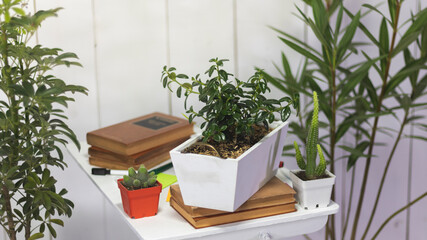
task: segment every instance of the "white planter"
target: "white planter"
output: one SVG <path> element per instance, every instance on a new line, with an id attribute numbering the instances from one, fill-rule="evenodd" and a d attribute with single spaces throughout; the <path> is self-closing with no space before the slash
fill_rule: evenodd
<path id="1" fill-rule="evenodd" d="M 190 153 L 181 153 L 182 150 L 194 143 L 201 137 L 200 135 L 190 139 L 174 149 L 170 153 L 174 168 L 182 194 L 184 202 L 187 205 L 207 208 L 225 211 L 234 211 L 239 207 L 275 175 L 282 157 L 282 150 L 288 126 L 288 122 L 274 122 L 270 127 L 275 129 L 257 143 L 236 159 L 225 159 L 217 157 Z"/>
<path id="2" fill-rule="evenodd" d="M 317 179 L 315 180 L 303 181 L 293 173 L 300 170 L 290 171 L 290 178 L 292 182 L 294 190 L 297 192 L 296 199 L 300 206 L 304 209 L 313 210 L 311 209 L 327 207 L 330 201 L 331 194 L 333 186 L 335 182 L 335 175 L 330 172 L 326 169 L 326 174 L 329 175 L 329 178 Z"/>

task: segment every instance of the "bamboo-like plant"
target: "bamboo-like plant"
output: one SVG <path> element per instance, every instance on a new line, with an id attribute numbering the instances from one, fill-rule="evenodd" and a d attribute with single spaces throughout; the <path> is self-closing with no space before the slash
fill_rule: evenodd
<path id="1" fill-rule="evenodd" d="M 57 180 L 52 176 L 48 168 L 57 167 L 63 169 L 67 166 L 64 161 L 62 152 L 59 145 L 68 143 L 64 136 L 79 146 L 76 136 L 62 119 L 66 119 L 63 109 L 67 107 L 67 103 L 74 100 L 69 93 L 87 93 L 87 88 L 68 84 L 49 73 L 55 66 L 81 65 L 73 60 L 78 57 L 72 53 L 63 53 L 59 48 L 46 48 L 39 45 L 30 45 L 29 41 L 44 20 L 49 17 L 56 16 L 58 9 L 39 11 L 32 15 L 26 13 L 21 7 L 26 1 L 4 1 L 0 5 L 0 157 L 0 223 L 11 240 L 16 240 L 18 232 L 24 232 L 25 239 L 34 239 L 43 238 L 46 228 L 54 238 L 57 235 L 53 224 L 63 226 L 63 221 L 55 216 L 62 215 L 70 217 L 72 213 L 73 203 L 65 197 L 67 189 L 57 190 L 56 185 Z"/>
<path id="2" fill-rule="evenodd" d="M 345 220 L 340 225 L 342 229 L 340 239 L 363 239 L 367 237 L 374 218 L 390 164 L 398 144 L 403 137 L 403 129 L 410 124 L 423 131 L 427 130 L 426 124 L 420 122 L 427 116 L 419 115 L 411 116 L 411 111 L 423 109 L 427 103 L 425 99 L 427 83 L 426 65 L 427 59 L 427 9 L 422 9 L 417 13 L 412 14 L 410 18 L 402 20 L 400 15 L 404 0 L 387 0 L 388 14 L 369 4 L 363 4 L 363 8 L 355 14 L 345 8 L 341 0 L 303 0 L 311 7 L 313 19 L 298 8 L 301 18 L 320 42 L 320 47 L 311 45 L 285 32 L 275 29 L 280 35 L 280 39 L 288 46 L 303 56 L 305 60 L 298 75 L 294 75 L 285 54 L 282 54 L 282 68 L 277 67 L 282 77 L 275 77 L 265 73 L 267 79 L 286 94 L 299 92 L 309 97 L 311 91 L 317 91 L 319 95 L 319 107 L 326 117 L 326 123 L 319 122 L 319 126 L 327 129 L 326 134 L 319 136 L 319 141 L 330 148 L 323 150 L 330 163 L 331 172 L 335 170 L 335 161 L 339 159 L 336 155 L 337 146 L 347 152 L 347 169 L 351 171 L 352 179 L 346 211 L 341 211 Z M 383 133 L 394 137 L 393 147 L 384 165 L 382 177 L 373 207 L 369 209 L 371 215 L 364 229 L 363 236 L 356 237 L 365 195 L 374 147 L 378 144 L 376 136 Z M 307 132 L 311 111 L 304 111 L 308 107 L 301 107 L 298 120 L 290 123 L 290 129 L 302 142 L 306 141 Z M 359 159 L 366 159 L 359 199 L 353 199 L 356 164 Z M 363 16 L 376 12 L 381 19 L 377 34 L 372 33 L 363 20 Z M 326 239 L 337 239 L 335 216 L 332 216 L 327 224 Z M 364 51 L 367 43 L 354 41 L 355 31 L 360 31 L 378 51 Z M 399 122 L 394 126 L 386 128 L 381 126 L 380 121 L 383 115 L 393 116 Z M 352 206 L 357 206 L 353 219 L 353 225 L 350 236 L 346 237 Z M 398 58 L 403 59 L 405 65 L 392 70 L 392 63 Z M 344 135 L 355 137 L 353 145 L 342 141 Z M 356 54 L 366 59 L 356 63 L 351 56 Z M 427 140 L 424 136 L 420 135 L 407 136 L 421 140 Z M 347 26 L 343 24 L 344 16 L 351 20 Z M 417 198 L 402 209 L 406 209 L 421 198 Z M 419 56 L 409 49 L 417 49 Z M 293 146 L 287 146 L 284 150 L 289 151 Z M 331 195 L 334 201 L 336 188 Z M 383 226 L 373 235 L 377 236 Z"/>
<path id="3" fill-rule="evenodd" d="M 308 133 L 306 145 L 306 162 L 303 157 L 296 141 L 294 141 L 294 145 L 296 153 L 296 160 L 298 165 L 300 169 L 305 170 L 305 175 L 308 180 L 312 180 L 321 177 L 325 174 L 326 165 L 326 161 L 321 148 L 318 142 L 319 129 L 318 124 L 318 117 L 319 109 L 317 93 L 314 90 L 313 95 L 313 106 L 314 106 L 312 119 L 310 127 Z M 316 166 L 317 153 L 319 153 L 319 164 Z"/>

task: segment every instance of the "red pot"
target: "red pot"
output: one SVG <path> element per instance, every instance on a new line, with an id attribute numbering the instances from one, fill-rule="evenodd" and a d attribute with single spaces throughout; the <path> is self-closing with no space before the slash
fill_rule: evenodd
<path id="1" fill-rule="evenodd" d="M 158 210 L 159 196 L 162 189 L 162 185 L 157 180 L 157 185 L 153 187 L 149 188 L 144 188 L 136 190 L 129 190 L 125 187 L 121 183 L 123 179 L 118 179 L 117 181 L 121 194 L 122 202 L 124 211 L 132 218 L 139 218 L 151 216 L 155 216 Z"/>

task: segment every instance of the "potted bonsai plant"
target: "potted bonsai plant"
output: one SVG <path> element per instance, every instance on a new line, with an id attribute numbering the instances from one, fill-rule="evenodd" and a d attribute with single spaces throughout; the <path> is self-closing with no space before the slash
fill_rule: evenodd
<path id="1" fill-rule="evenodd" d="M 296 199 L 301 206 L 305 209 L 312 209 L 320 207 L 325 207 L 329 204 L 332 190 L 335 180 L 335 175 L 334 175 L 326 169 L 326 162 L 321 148 L 318 142 L 318 136 L 319 132 L 318 123 L 318 117 L 319 107 L 317 94 L 314 90 L 313 95 L 313 104 L 314 106 L 312 119 L 307 138 L 306 147 L 306 162 L 304 159 L 298 146 L 296 141 L 294 141 L 294 145 L 296 153 L 296 159 L 298 166 L 303 170 L 299 171 L 291 171 L 290 175 L 293 185 L 293 187 L 297 193 L 296 195 Z M 319 155 L 319 163 L 316 167 L 317 152 Z"/>
<path id="2" fill-rule="evenodd" d="M 27 1 L 1 1 L 0 7 L 0 147 L 0 223 L 9 239 L 15 240 L 21 231 L 24 239 L 37 239 L 43 237 L 48 230 L 52 237 L 56 237 L 55 225 L 63 226 L 64 222 L 56 217 L 63 215 L 70 217 L 72 213 L 73 203 L 65 197 L 66 189 L 56 189 L 57 181 L 51 174 L 49 169 L 58 168 L 64 169 L 67 165 L 64 161 L 60 145 L 68 143 L 64 138 L 69 138 L 79 147 L 75 134 L 63 120 L 68 118 L 63 114 L 69 102 L 74 100 L 70 93 L 82 93 L 87 94 L 87 89 L 81 86 L 71 85 L 54 76 L 51 70 L 58 66 L 81 65 L 73 60 L 78 57 L 72 53 L 64 53 L 61 49 L 44 47 L 30 44 L 31 37 L 35 34 L 41 23 L 48 17 L 56 16 L 58 9 L 42 10 L 32 14 L 26 14 L 21 7 L 25 5 Z"/>
<path id="3" fill-rule="evenodd" d="M 226 72 L 223 68 L 223 63 L 228 60 L 221 60 L 216 58 L 210 60 L 213 64 L 206 72 L 208 79 L 203 81 L 198 74 L 191 79 L 191 83 L 180 81 L 184 79 L 189 79 L 187 75 L 175 73 L 175 68 L 164 67 L 162 77 L 163 85 L 171 90 L 170 85 L 175 84 L 179 85 L 176 91 L 178 97 L 185 96 L 185 106 L 190 124 L 196 116 L 205 120 L 201 124 L 202 133 L 178 146 L 170 152 L 171 157 L 182 193 L 184 202 L 188 205 L 233 212 L 276 174 L 280 161 L 282 148 L 288 125 L 286 121 L 291 113 L 291 106 L 298 108 L 298 97 L 284 97 L 278 100 L 274 99 L 267 99 L 263 94 L 270 91 L 260 69 L 245 82 L 239 80 L 231 81 L 232 74 Z M 190 94 L 197 94 L 199 101 L 206 105 L 198 111 L 194 110 L 193 106 L 187 107 L 187 99 Z M 275 114 L 279 114 L 282 121 L 275 121 Z"/>
<path id="4" fill-rule="evenodd" d="M 162 185 L 157 181 L 157 177 L 153 171 L 149 173 L 142 163 L 139 168 L 137 173 L 133 167 L 128 169 L 128 175 L 124 175 L 122 179 L 117 180 L 121 195 L 123 207 L 124 211 L 132 218 L 140 218 L 144 217 L 153 216 L 157 214 L 158 208 L 159 196 L 162 190 Z"/>

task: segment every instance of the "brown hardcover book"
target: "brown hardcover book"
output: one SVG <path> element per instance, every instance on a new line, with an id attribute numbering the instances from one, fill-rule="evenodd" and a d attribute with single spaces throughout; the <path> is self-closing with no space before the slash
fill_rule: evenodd
<path id="1" fill-rule="evenodd" d="M 160 113 L 153 113 L 148 115 L 133 119 L 93 131 L 87 133 L 87 141 L 90 145 L 123 155 L 131 155 L 153 148 L 160 146 L 166 143 L 190 136 L 193 132 L 193 125 L 188 123 L 186 119 L 176 117 Z"/>
<path id="2" fill-rule="evenodd" d="M 274 177 L 267 183 L 240 207 L 234 213 L 244 211 L 257 208 L 269 207 L 279 205 L 294 203 L 295 201 L 294 194 L 295 196 L 295 191 L 288 185 L 276 177 Z M 170 186 L 171 196 L 192 218 L 209 216 L 214 215 L 229 213 L 224 211 L 210 209 L 185 205 L 182 197 L 180 189 L 178 184 Z"/>
<path id="3" fill-rule="evenodd" d="M 164 152 L 154 157 L 139 162 L 133 163 L 121 161 L 117 161 L 108 159 L 101 158 L 89 156 L 89 163 L 92 165 L 105 168 L 112 169 L 122 170 L 126 170 L 131 167 L 138 168 L 140 164 L 144 164 L 147 169 L 150 169 L 169 159 L 170 159 L 170 157 L 169 152 Z"/>
<path id="4" fill-rule="evenodd" d="M 287 213 L 296 211 L 295 207 L 295 203 L 283 204 L 274 206 L 252 209 L 244 211 L 215 215 L 203 217 L 192 217 L 181 205 L 176 202 L 174 198 L 170 198 L 170 203 L 171 207 L 175 209 L 179 214 L 195 228 L 201 228 L 240 221 L 258 218 Z"/>
<path id="5" fill-rule="evenodd" d="M 172 142 L 167 143 L 163 145 L 135 154 L 129 156 L 125 155 L 118 154 L 101 148 L 95 147 L 90 147 L 88 152 L 91 157 L 98 158 L 119 162 L 124 162 L 134 164 L 140 164 L 148 159 L 154 158 L 159 155 L 170 151 L 177 146 L 188 139 L 190 137 L 185 137 Z"/>

